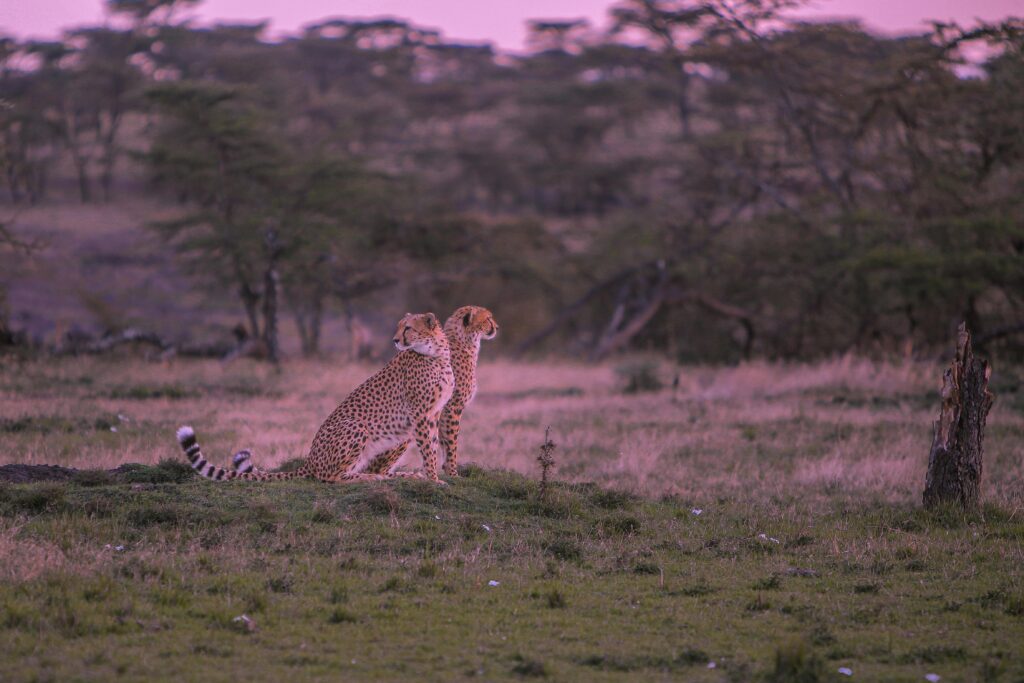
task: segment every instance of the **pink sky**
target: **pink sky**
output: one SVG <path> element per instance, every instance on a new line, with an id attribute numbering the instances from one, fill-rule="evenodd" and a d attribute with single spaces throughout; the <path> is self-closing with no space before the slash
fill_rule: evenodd
<path id="1" fill-rule="evenodd" d="M 588 17 L 594 25 L 603 26 L 606 9 L 613 0 L 232 0 L 206 0 L 192 13 L 202 21 L 271 19 L 271 32 L 293 31 L 306 23 L 328 16 L 368 16 L 391 15 L 410 19 L 419 24 L 440 29 L 447 38 L 469 41 L 490 41 L 506 49 L 520 49 L 523 43 L 525 20 L 529 18 L 565 18 Z M 927 19 L 957 20 L 968 24 L 975 18 L 992 20 L 1024 13 L 1024 0 L 814 0 L 813 0 L 799 15 L 811 17 L 860 17 L 871 28 L 894 32 L 923 30 Z M 0 0 L 0 32 L 12 33 L 20 37 L 54 37 L 65 27 L 103 22 L 102 0 Z"/>

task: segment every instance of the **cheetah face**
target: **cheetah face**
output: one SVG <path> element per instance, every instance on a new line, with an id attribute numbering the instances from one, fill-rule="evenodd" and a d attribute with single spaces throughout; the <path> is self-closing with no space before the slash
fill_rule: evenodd
<path id="1" fill-rule="evenodd" d="M 493 339 L 498 336 L 498 323 L 495 322 L 495 316 L 488 310 L 479 306 L 466 306 L 471 309 L 462 314 L 462 326 L 466 331 L 466 335 L 470 337 L 477 335 L 482 339 Z"/>
<path id="2" fill-rule="evenodd" d="M 432 356 L 437 356 L 441 354 L 441 347 L 438 342 L 445 342 L 444 335 L 437 318 L 433 313 L 415 314 L 407 313 L 399 322 L 393 341 L 398 351 L 412 350 L 423 355 Z"/>
<path id="3" fill-rule="evenodd" d="M 489 312 L 488 312 L 484 326 L 481 331 L 481 336 L 483 339 L 490 340 L 496 338 L 498 331 L 498 325 Z"/>
<path id="4" fill-rule="evenodd" d="M 456 319 L 458 325 L 466 338 L 471 339 L 478 338 L 488 340 L 494 339 L 498 332 L 498 326 L 491 312 L 483 307 L 471 306 L 466 306 L 457 310 L 449 321 Z"/>

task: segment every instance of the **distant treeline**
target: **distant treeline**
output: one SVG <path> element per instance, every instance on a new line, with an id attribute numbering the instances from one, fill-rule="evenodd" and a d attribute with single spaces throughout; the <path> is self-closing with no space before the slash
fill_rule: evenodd
<path id="1" fill-rule="evenodd" d="M 181 20 L 181 0 L 109 0 L 110 25 L 75 29 L 52 42 L 0 39 L 0 156 L 5 203 L 44 203 L 53 169 L 72 168 L 81 202 L 118 201 L 119 177 L 143 169 L 147 189 L 182 204 L 180 218 L 157 225 L 200 277 L 216 277 L 237 292 L 252 337 L 275 344 L 278 303 L 297 322 L 306 352 L 317 351 L 322 317 L 356 311 L 384 293 L 415 308 L 475 303 L 494 309 L 509 339 L 522 351 L 556 349 L 597 358 L 625 349 L 657 349 L 684 360 L 728 361 L 751 355 L 794 359 L 853 350 L 866 353 L 930 352 L 951 343 L 956 324 L 965 319 L 982 346 L 1020 354 L 1024 319 L 1024 21 L 1017 19 L 967 28 L 939 24 L 928 34 L 893 38 L 871 35 L 854 23 L 796 23 L 780 17 L 793 3 L 768 0 L 627 0 L 609 7 L 612 30 L 599 32 L 581 21 L 533 21 L 526 55 L 501 54 L 487 46 L 459 44 L 402 20 L 327 20 L 309 25 L 302 34 L 271 41 L 263 24 L 199 26 Z"/>

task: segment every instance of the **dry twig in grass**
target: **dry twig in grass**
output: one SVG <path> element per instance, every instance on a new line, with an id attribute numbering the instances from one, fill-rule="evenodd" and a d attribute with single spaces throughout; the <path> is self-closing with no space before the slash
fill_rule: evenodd
<path id="1" fill-rule="evenodd" d="M 547 491 L 548 475 L 550 468 L 554 466 L 555 462 L 553 456 L 553 452 L 555 448 L 555 444 L 549 438 L 550 426 L 547 426 L 545 430 L 545 437 L 544 442 L 540 448 L 540 454 L 537 459 L 541 467 L 541 479 L 539 495 L 541 499 L 545 498 Z"/>

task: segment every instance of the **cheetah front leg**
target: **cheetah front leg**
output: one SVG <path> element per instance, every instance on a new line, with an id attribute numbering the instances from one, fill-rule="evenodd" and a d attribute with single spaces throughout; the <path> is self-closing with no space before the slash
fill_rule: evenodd
<path id="1" fill-rule="evenodd" d="M 415 437 L 419 451 L 423 459 L 424 472 L 428 478 L 436 483 L 443 483 L 438 476 L 438 416 L 435 414 L 424 417 L 417 421 L 415 428 Z"/>
<path id="2" fill-rule="evenodd" d="M 444 409 L 440 419 L 439 432 L 440 439 L 445 453 L 444 472 L 449 476 L 457 478 L 458 442 L 461 418 L 465 406 L 459 406 L 449 403 Z"/>

